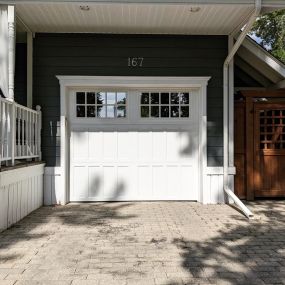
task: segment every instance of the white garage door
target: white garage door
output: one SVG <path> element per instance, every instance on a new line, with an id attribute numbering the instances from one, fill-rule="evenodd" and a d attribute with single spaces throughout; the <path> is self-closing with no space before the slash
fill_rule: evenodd
<path id="1" fill-rule="evenodd" d="M 70 201 L 115 201 L 138 200 L 198 200 L 198 123 L 197 90 L 179 91 L 175 90 L 159 91 L 155 90 L 133 91 L 107 91 L 80 90 L 72 92 L 70 98 L 71 129 L 70 138 Z"/>

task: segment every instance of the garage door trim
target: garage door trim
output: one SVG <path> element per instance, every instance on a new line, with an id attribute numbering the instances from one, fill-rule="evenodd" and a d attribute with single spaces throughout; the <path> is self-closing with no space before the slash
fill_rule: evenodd
<path id="1" fill-rule="evenodd" d="M 85 76 L 57 76 L 60 82 L 61 106 L 61 121 L 60 125 L 61 133 L 61 148 L 60 146 L 61 163 L 62 187 L 64 191 L 62 204 L 69 202 L 69 190 L 70 186 L 69 179 L 70 164 L 69 151 L 70 147 L 69 142 L 69 132 L 70 122 L 68 102 L 70 91 L 79 88 L 87 88 L 92 87 L 97 89 L 102 88 L 114 88 L 130 90 L 135 89 L 151 89 L 149 88 L 169 90 L 182 88 L 183 89 L 198 88 L 199 90 L 198 102 L 199 122 L 199 137 L 198 162 L 199 164 L 198 169 L 199 177 L 198 186 L 199 192 L 198 201 L 204 203 L 207 199 L 207 191 L 205 175 L 206 175 L 207 157 L 206 148 L 207 142 L 206 138 L 207 118 L 206 110 L 207 86 L 210 77 L 119 77 Z"/>

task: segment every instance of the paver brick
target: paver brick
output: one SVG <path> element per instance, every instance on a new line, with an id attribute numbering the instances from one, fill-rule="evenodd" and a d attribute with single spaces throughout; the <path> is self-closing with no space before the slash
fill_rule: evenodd
<path id="1" fill-rule="evenodd" d="M 31 214 L 12 228 L 0 234 L 0 284 L 41 285 L 103 285 L 142 285 L 219 284 L 243 285 L 264 284 L 285 284 L 285 203 L 281 201 L 257 201 L 248 204 L 258 217 L 250 222 L 230 205 L 202 205 L 190 202 L 147 202 L 72 204 L 61 207 L 43 207 Z"/>

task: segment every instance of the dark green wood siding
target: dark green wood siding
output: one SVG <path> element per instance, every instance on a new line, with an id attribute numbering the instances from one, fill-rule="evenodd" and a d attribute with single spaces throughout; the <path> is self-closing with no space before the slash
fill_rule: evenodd
<path id="1" fill-rule="evenodd" d="M 25 43 L 17 43 L 16 46 L 15 67 L 15 89 L 14 91 L 15 101 L 20 104 L 26 106 L 27 104 L 27 44 Z"/>
<path id="2" fill-rule="evenodd" d="M 222 137 L 222 82 L 223 78 L 222 70 L 223 62 L 227 54 L 227 36 L 180 36 L 116 35 L 76 34 L 37 34 L 34 41 L 34 105 L 41 104 L 43 113 L 43 158 L 49 166 L 59 165 L 60 145 L 59 121 L 60 117 L 60 98 L 59 83 L 55 76 L 60 75 L 124 76 L 212 76 L 208 88 L 208 166 L 222 165 L 223 142 Z M 142 68 L 131 68 L 127 66 L 127 57 L 144 57 L 144 63 Z"/>

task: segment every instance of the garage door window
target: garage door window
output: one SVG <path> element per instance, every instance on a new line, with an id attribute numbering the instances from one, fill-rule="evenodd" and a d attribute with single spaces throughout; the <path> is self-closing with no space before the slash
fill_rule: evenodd
<path id="1" fill-rule="evenodd" d="M 127 92 L 76 92 L 76 116 L 79 118 L 96 118 L 94 117 L 101 118 L 125 118 L 127 115 L 126 111 L 127 97 Z"/>
<path id="2" fill-rule="evenodd" d="M 166 92 L 142 92 L 140 98 L 140 114 L 142 118 L 150 118 L 148 117 L 157 118 L 189 118 L 190 114 L 189 108 L 190 108 L 190 93 Z"/>

